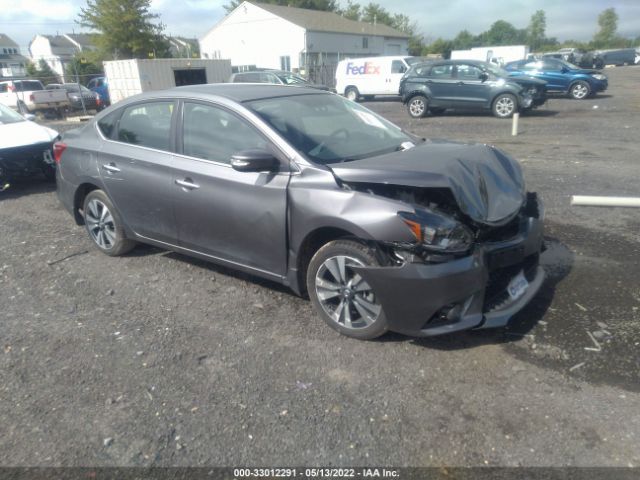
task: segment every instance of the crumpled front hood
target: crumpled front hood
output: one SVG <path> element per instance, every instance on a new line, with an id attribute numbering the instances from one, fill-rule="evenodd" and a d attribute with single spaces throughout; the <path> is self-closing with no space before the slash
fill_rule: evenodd
<path id="1" fill-rule="evenodd" d="M 461 211 L 476 222 L 491 225 L 500 224 L 512 218 L 521 208 L 525 198 L 524 183 L 521 169 L 518 163 L 497 149 L 486 145 L 431 141 L 406 150 L 370 158 L 329 165 L 337 178 L 346 183 L 372 183 L 424 188 L 448 188 L 452 193 Z"/>

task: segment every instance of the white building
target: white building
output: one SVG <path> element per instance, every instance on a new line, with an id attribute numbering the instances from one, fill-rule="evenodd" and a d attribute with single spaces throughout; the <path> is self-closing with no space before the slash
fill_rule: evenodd
<path id="1" fill-rule="evenodd" d="M 319 65 L 333 65 L 343 58 L 386 55 L 402 55 L 407 53 L 409 35 L 385 25 L 360 22 L 349 20 L 335 13 L 244 1 L 200 39 L 200 51 L 203 58 L 230 59 L 234 67 L 246 68 L 257 67 L 295 71 L 309 69 Z"/>
<path id="2" fill-rule="evenodd" d="M 44 60 L 55 73 L 60 77 L 63 82 L 66 81 L 64 73 L 65 66 L 72 60 L 77 53 L 95 49 L 91 42 L 91 36 L 87 34 L 41 35 L 37 34 L 30 43 L 29 49 L 32 60 L 37 64 L 40 60 Z"/>
<path id="3" fill-rule="evenodd" d="M 23 77 L 26 73 L 25 68 L 28 60 L 23 56 L 20 53 L 19 47 L 16 42 L 6 35 L 0 32 L 0 79 L 5 78 L 10 78 Z"/>

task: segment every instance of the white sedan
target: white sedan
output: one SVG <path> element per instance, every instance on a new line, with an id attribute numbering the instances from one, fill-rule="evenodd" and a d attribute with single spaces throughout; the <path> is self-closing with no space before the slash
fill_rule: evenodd
<path id="1" fill-rule="evenodd" d="M 39 174 L 44 174 L 46 178 L 51 180 L 55 179 L 55 167 L 52 154 L 52 145 L 59 137 L 58 131 L 39 125 L 28 119 L 34 117 L 29 114 L 25 117 L 6 106 L 0 104 L 0 181 L 0 189 L 8 179 Z"/>

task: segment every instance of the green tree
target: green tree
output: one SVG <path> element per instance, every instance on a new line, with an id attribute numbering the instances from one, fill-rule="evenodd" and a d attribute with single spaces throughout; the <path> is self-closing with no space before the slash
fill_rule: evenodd
<path id="1" fill-rule="evenodd" d="M 28 77 L 39 80 L 44 84 L 55 83 L 61 82 L 58 76 L 51 68 L 44 59 L 40 59 L 37 64 L 32 62 L 29 62 L 26 67 L 26 72 Z"/>
<path id="2" fill-rule="evenodd" d="M 476 45 L 477 41 L 476 37 L 471 34 L 468 30 L 461 30 L 453 40 L 453 45 L 455 50 L 466 50 L 470 49 Z"/>
<path id="3" fill-rule="evenodd" d="M 348 0 L 346 9 L 340 9 L 338 13 L 344 17 L 351 20 L 359 21 L 361 17 L 361 5 L 352 1 L 353 0 Z"/>
<path id="4" fill-rule="evenodd" d="M 480 37 L 483 45 L 510 45 L 526 43 L 526 31 L 517 29 L 510 23 L 503 20 L 499 20 L 494 22 L 488 31 L 481 34 Z"/>
<path id="5" fill-rule="evenodd" d="M 451 55 L 451 52 L 454 48 L 453 42 L 449 40 L 445 40 L 441 38 L 438 38 L 423 49 L 423 55 L 433 54 L 437 54 L 441 55 L 444 59 L 449 59 Z"/>
<path id="6" fill-rule="evenodd" d="M 604 48 L 610 46 L 616 38 L 617 25 L 618 21 L 618 16 L 614 8 L 608 8 L 602 12 L 598 17 L 598 23 L 600 30 L 595 35 L 593 41 L 593 46 L 596 48 Z"/>
<path id="7" fill-rule="evenodd" d="M 544 10 L 537 10 L 531 17 L 529 25 L 527 29 L 528 41 L 530 47 L 532 51 L 538 51 L 545 42 L 546 22 L 546 15 Z"/>
<path id="8" fill-rule="evenodd" d="M 90 75 L 98 75 L 103 73 L 102 69 L 97 65 L 88 59 L 82 52 L 74 56 L 70 62 L 65 65 L 65 76 L 75 83 L 79 81 L 82 84 L 86 84 Z"/>
<path id="9" fill-rule="evenodd" d="M 83 26 L 101 34 L 95 36 L 95 43 L 101 56 L 105 59 L 132 58 L 156 58 L 169 56 L 169 45 L 162 33 L 164 25 L 157 23 L 158 15 L 149 12 L 150 0 L 87 0 L 87 6 L 81 9 L 77 22 Z"/>
<path id="10" fill-rule="evenodd" d="M 390 26 L 393 26 L 393 16 L 383 7 L 378 4 L 370 3 L 363 7 L 362 11 L 362 15 L 360 21 L 372 24 L 382 24 Z"/>

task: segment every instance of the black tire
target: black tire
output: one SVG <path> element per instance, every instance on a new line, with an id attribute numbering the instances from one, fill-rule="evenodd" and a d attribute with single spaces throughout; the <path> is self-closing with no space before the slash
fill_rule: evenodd
<path id="1" fill-rule="evenodd" d="M 430 106 L 429 111 L 432 115 L 439 115 L 443 114 L 446 110 L 446 108 L 440 107 L 431 107 Z"/>
<path id="2" fill-rule="evenodd" d="M 337 240 L 328 243 L 318 250 L 310 261 L 307 271 L 307 290 L 315 310 L 329 326 L 343 335 L 357 339 L 366 340 L 377 338 L 388 331 L 388 324 L 384 312 L 375 298 L 375 294 L 365 281 L 351 269 L 349 265 L 376 266 L 381 265 L 373 249 L 361 243 L 351 240 Z M 335 266 L 344 278 L 340 279 L 334 276 L 329 265 Z M 342 257 L 342 269 L 338 268 Z M 325 296 L 321 301 L 319 295 Z M 358 279 L 356 283 L 352 283 L 354 279 Z"/>
<path id="3" fill-rule="evenodd" d="M 359 101 L 360 97 L 360 93 L 356 87 L 350 86 L 352 87 L 347 87 L 345 91 L 345 97 L 350 100 L 355 102 Z"/>
<path id="4" fill-rule="evenodd" d="M 583 81 L 577 81 L 570 85 L 569 94 L 571 98 L 578 100 L 587 99 L 591 94 L 591 87 L 587 82 Z"/>
<path id="5" fill-rule="evenodd" d="M 429 109 L 428 106 L 428 99 L 424 95 L 418 94 L 411 97 L 407 102 L 407 111 L 410 117 L 417 119 L 425 117 Z"/>
<path id="6" fill-rule="evenodd" d="M 102 190 L 93 190 L 86 197 L 83 206 L 83 213 L 86 229 L 95 247 L 102 252 L 110 256 L 121 256 L 132 250 L 135 246 L 136 242 L 126 238 L 121 219 L 109 198 Z M 111 219 L 102 216 L 102 211 L 92 202 L 96 202 L 103 205 L 107 209 Z M 104 218 L 98 222 L 94 220 Z M 98 239 L 102 237 L 102 242 Z"/>
<path id="7" fill-rule="evenodd" d="M 510 118 L 515 113 L 518 111 L 518 105 L 516 97 L 513 95 L 508 93 L 504 93 L 497 96 L 494 100 L 492 104 L 492 112 L 495 117 L 502 119 Z"/>

